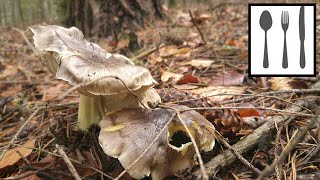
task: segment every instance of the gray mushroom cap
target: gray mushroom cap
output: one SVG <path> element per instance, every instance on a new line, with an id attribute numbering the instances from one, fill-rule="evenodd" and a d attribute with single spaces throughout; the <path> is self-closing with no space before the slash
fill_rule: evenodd
<path id="1" fill-rule="evenodd" d="M 90 85 L 79 87 L 78 91 L 83 94 L 88 96 L 97 95 L 112 95 L 122 93 L 128 93 L 128 90 L 119 79 L 120 79 L 125 83 L 127 87 L 134 91 L 146 90 L 151 87 L 157 84 L 157 83 L 152 77 L 148 69 L 139 66 L 135 66 L 133 62 L 126 57 L 119 54 L 112 54 L 107 52 L 96 44 L 86 41 L 81 31 L 74 27 L 69 28 L 69 29 L 53 25 L 46 26 L 35 26 L 30 28 L 34 34 L 33 38 L 37 50 L 40 52 L 43 62 L 53 74 L 57 77 L 55 78 L 67 81 L 73 86 L 82 83 L 90 83 Z"/>

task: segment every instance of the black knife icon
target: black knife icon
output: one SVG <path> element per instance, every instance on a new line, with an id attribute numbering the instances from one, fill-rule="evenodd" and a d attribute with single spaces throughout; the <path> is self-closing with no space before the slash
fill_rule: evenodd
<path id="1" fill-rule="evenodd" d="M 304 11 L 304 6 L 301 6 L 300 10 L 299 19 L 299 28 L 300 44 L 300 66 L 301 68 L 305 68 L 305 51 L 304 47 L 305 33 L 305 28 Z"/>

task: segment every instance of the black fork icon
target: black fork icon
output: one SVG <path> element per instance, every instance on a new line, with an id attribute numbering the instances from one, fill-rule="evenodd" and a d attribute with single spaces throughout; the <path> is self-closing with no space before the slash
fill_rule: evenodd
<path id="1" fill-rule="evenodd" d="M 282 67 L 284 68 L 288 68 L 288 62 L 287 51 L 286 34 L 289 24 L 289 15 L 288 11 L 282 11 L 281 19 L 281 23 L 283 31 L 284 31 L 284 41 L 283 56 Z"/>

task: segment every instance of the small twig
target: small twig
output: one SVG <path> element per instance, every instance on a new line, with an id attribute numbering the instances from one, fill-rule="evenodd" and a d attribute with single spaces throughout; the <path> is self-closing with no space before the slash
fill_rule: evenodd
<path id="1" fill-rule="evenodd" d="M 158 46 L 144 52 L 143 52 L 140 54 L 132 58 L 132 61 L 139 59 L 140 59 L 147 56 L 151 54 L 157 50 L 158 50 L 165 46 L 166 45 L 162 44 Z"/>
<path id="2" fill-rule="evenodd" d="M 202 32 L 195 21 L 192 14 L 191 10 L 189 10 L 190 17 L 194 26 L 196 27 L 199 33 L 204 44 L 205 46 L 207 43 Z"/>
<path id="3" fill-rule="evenodd" d="M 115 180 L 119 180 L 123 175 L 137 163 L 146 153 L 158 139 L 167 127 L 171 122 L 177 115 L 177 113 L 175 112 L 164 126 L 153 140 L 149 145 L 141 154 L 138 158 L 127 167 L 127 169 L 126 169 L 119 174 L 115 179 Z"/>
<path id="4" fill-rule="evenodd" d="M 34 53 L 36 53 L 36 50 L 35 49 L 26 36 L 24 32 L 14 27 L 12 27 L 12 29 L 20 33 L 26 42 L 28 46 L 29 46 Z"/>
<path id="5" fill-rule="evenodd" d="M 83 156 L 80 150 L 78 149 L 80 148 L 76 148 L 75 151 L 77 155 L 78 159 L 82 164 L 86 162 L 86 160 Z"/>
<path id="6" fill-rule="evenodd" d="M 36 115 L 41 109 L 39 108 L 35 110 L 31 115 L 23 124 L 16 133 L 13 137 L 10 142 L 4 149 L 0 157 L 0 161 L 1 161 L 5 154 L 10 148 L 13 143 L 18 139 L 18 137 L 22 131 L 26 126 Z"/>
<path id="7" fill-rule="evenodd" d="M 307 163 L 310 159 L 319 154 L 320 150 L 320 142 L 318 142 L 316 146 L 312 152 L 308 155 L 306 159 L 305 159 L 303 164 Z"/>
<path id="8" fill-rule="evenodd" d="M 273 172 L 276 166 L 277 165 L 283 162 L 288 155 L 296 146 L 306 134 L 307 132 L 313 125 L 318 119 L 320 112 L 320 110 L 318 110 L 316 114 L 310 122 L 305 126 L 300 129 L 302 130 L 298 132 L 296 136 L 291 139 L 285 147 L 281 154 L 280 154 L 279 158 L 275 159 L 273 163 L 269 166 L 266 167 L 262 172 L 257 179 L 260 180 L 264 179 L 267 176 Z"/>
<path id="9" fill-rule="evenodd" d="M 26 156 L 25 158 L 19 150 L 17 150 L 16 152 L 29 166 L 31 164 L 29 160 L 26 159 Z"/>
<path id="10" fill-rule="evenodd" d="M 260 174 L 261 172 L 260 170 L 255 167 L 249 162 L 239 153 L 234 149 L 232 147 L 224 138 L 218 131 L 207 126 L 205 126 L 208 131 L 216 137 L 217 137 L 220 142 L 226 147 L 230 150 L 231 150 L 234 155 L 237 156 L 238 159 L 248 167 L 254 171 L 255 173 Z M 218 136 L 215 136 L 216 135 Z"/>
<path id="11" fill-rule="evenodd" d="M 69 158 L 62 148 L 57 144 L 56 143 L 56 148 L 58 152 L 61 156 L 62 158 L 65 162 L 68 168 L 73 176 L 76 180 L 80 180 L 82 179 L 78 173 L 75 168 L 72 164 Z"/>

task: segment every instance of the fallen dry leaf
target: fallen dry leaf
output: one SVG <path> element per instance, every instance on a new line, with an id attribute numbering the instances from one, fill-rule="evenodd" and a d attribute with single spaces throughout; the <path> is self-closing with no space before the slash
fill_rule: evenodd
<path id="1" fill-rule="evenodd" d="M 295 80 L 291 78 L 287 77 L 273 77 L 269 80 L 271 83 L 271 89 L 274 90 L 282 90 L 299 89 L 304 89 L 308 88 L 308 85 L 304 82 L 306 81 L 299 80 Z"/>
<path id="2" fill-rule="evenodd" d="M 5 78 L 9 76 L 11 77 L 19 72 L 19 71 L 18 67 L 12 65 L 6 64 L 4 65 L 5 69 L 0 71 L 0 79 Z"/>
<path id="3" fill-rule="evenodd" d="M 33 150 L 29 148 L 33 148 L 35 144 L 36 140 L 35 138 L 28 140 L 24 145 L 23 143 L 23 147 L 18 147 L 8 150 L 5 154 L 3 158 L 0 162 L 0 169 L 2 169 L 8 166 L 14 165 L 16 163 L 21 159 L 21 156 L 16 152 L 18 151 L 24 156 L 22 157 L 27 157 L 32 151 Z"/>
<path id="4" fill-rule="evenodd" d="M 52 100 L 61 94 L 62 91 L 63 93 L 63 89 L 67 89 L 68 87 L 68 85 L 62 82 L 59 82 L 58 84 L 51 86 L 48 88 L 44 89 L 45 93 L 46 94 L 45 99 L 42 100 L 47 101 Z"/>
<path id="5" fill-rule="evenodd" d="M 181 85 L 174 85 L 173 87 L 179 90 L 189 90 L 198 88 L 199 87 L 195 85 L 183 84 Z"/>
<path id="6" fill-rule="evenodd" d="M 167 71 L 163 72 L 163 73 L 161 77 L 161 81 L 164 82 L 170 81 L 168 80 L 171 78 L 173 79 L 173 81 L 177 81 L 184 75 L 180 74 L 174 73 Z"/>
<path id="7" fill-rule="evenodd" d="M 179 85 L 191 83 L 198 83 L 200 82 L 199 78 L 190 74 L 186 74 L 188 75 L 185 75 L 178 80 L 176 84 Z"/>
<path id="8" fill-rule="evenodd" d="M 12 86 L 5 90 L 3 90 L 0 94 L 1 97 L 10 97 L 16 95 L 20 92 L 22 91 L 22 89 L 21 85 L 14 85 L 16 86 Z"/>
<path id="9" fill-rule="evenodd" d="M 207 20 L 211 19 L 213 17 L 209 14 L 205 13 L 198 15 L 194 17 L 194 21 L 195 20 L 197 24 L 200 24 L 206 21 Z"/>
<path id="10" fill-rule="evenodd" d="M 214 60 L 198 59 L 194 59 L 189 62 L 187 63 L 194 67 L 200 69 L 210 67 L 214 61 Z"/>
<path id="11" fill-rule="evenodd" d="M 208 83 L 211 85 L 241 85 L 243 83 L 245 75 L 243 74 L 241 74 L 236 71 L 225 71 L 223 72 L 218 74 L 212 77 L 211 81 Z"/>
<path id="12" fill-rule="evenodd" d="M 174 45 L 168 45 L 170 46 L 166 46 L 162 48 L 159 50 L 160 54 L 160 57 L 165 57 L 163 58 L 168 57 L 175 55 L 177 52 L 178 54 L 178 47 Z"/>
<path id="13" fill-rule="evenodd" d="M 244 93 L 245 89 L 245 87 L 237 87 L 229 86 L 231 87 L 217 86 L 208 86 L 208 87 L 191 90 L 192 93 L 197 94 L 203 97 L 207 97 L 210 96 L 209 99 L 209 100 L 213 102 L 227 100 L 225 99 L 230 99 L 236 95 L 218 95 L 221 94 L 240 94 Z M 218 96 L 215 96 L 216 95 Z"/>

